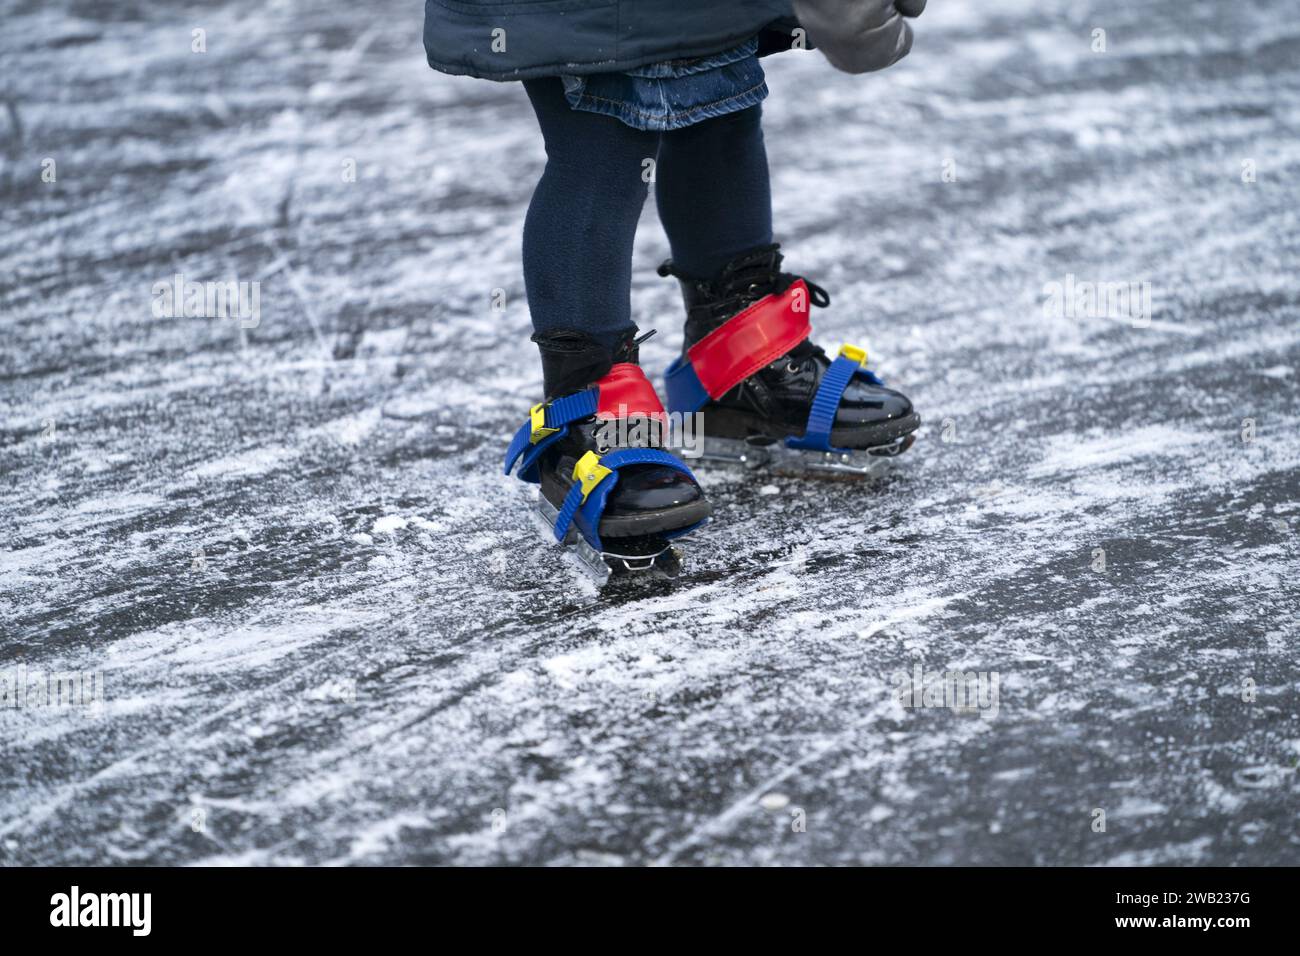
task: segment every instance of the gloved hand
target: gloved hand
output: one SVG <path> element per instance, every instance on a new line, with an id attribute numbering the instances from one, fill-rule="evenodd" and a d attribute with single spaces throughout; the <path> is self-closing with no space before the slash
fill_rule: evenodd
<path id="1" fill-rule="evenodd" d="M 855 74 L 876 71 L 894 64 L 910 51 L 913 39 L 911 27 L 903 17 L 919 17 L 926 5 L 926 0 L 793 0 L 794 12 L 816 48 L 821 50 L 831 64 L 841 70 Z"/>

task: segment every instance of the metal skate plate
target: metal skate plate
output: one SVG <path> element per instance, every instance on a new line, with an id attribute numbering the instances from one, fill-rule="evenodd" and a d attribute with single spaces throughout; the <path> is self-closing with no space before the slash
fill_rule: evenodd
<path id="1" fill-rule="evenodd" d="M 620 551 L 598 551 L 590 545 L 576 528 L 571 526 L 563 544 L 585 573 L 591 576 L 601 588 L 612 579 L 643 575 L 668 579 L 677 578 L 681 569 L 681 554 L 668 540 L 658 536 L 647 536 L 634 539 L 606 538 L 606 546 L 616 543 Z M 534 516 L 546 540 L 554 541 L 554 528 L 558 510 L 539 491 Z"/>
<path id="2" fill-rule="evenodd" d="M 822 476 L 873 477 L 883 472 L 889 459 L 896 457 L 912 446 L 915 434 L 908 434 L 883 445 L 847 453 L 821 452 L 789 448 L 781 441 L 760 445 L 745 440 L 710 437 L 705 438 L 702 461 L 738 465 L 749 470 L 766 469 L 775 474 L 787 476 Z"/>

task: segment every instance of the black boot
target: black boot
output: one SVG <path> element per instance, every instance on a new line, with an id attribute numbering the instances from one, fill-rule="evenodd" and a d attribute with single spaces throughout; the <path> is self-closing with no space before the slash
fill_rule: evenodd
<path id="1" fill-rule="evenodd" d="M 535 457 L 524 453 L 520 477 L 540 484 L 541 495 L 559 512 L 581 476 L 575 474 L 579 461 L 598 462 L 608 454 L 635 448 L 653 449 L 658 460 L 617 466 L 617 478 L 604 498 L 596 529 L 583 527 L 583 515 L 574 515 L 577 527 L 594 547 L 601 547 L 594 538 L 624 538 L 659 535 L 669 537 L 699 524 L 711 514 L 711 507 L 689 469 L 661 450 L 666 436 L 662 403 L 638 366 L 638 340 L 633 329 L 612 352 L 581 331 L 565 330 L 533 335 L 541 353 L 546 401 L 534 410 L 533 446 L 545 445 Z"/>
<path id="2" fill-rule="evenodd" d="M 821 349 L 806 338 L 719 396 L 702 405 L 704 436 L 744 441 L 759 445 L 786 440 L 796 444 L 809 426 L 813 402 L 833 360 Z M 684 352 L 699 343 L 730 320 L 768 296 L 782 296 L 798 281 L 807 287 L 807 305 L 828 306 L 830 298 L 821 287 L 782 270 L 778 244 L 755 249 L 732 260 L 717 276 L 704 280 L 683 276 L 668 261 L 658 268 L 661 275 L 679 278 L 687 311 Z M 883 386 L 875 376 L 863 369 L 848 380 L 830 423 L 829 444 L 833 450 L 871 449 L 875 455 L 892 456 L 908 448 L 921 421 L 908 399 L 901 393 Z M 670 404 L 675 412 L 681 410 L 673 397 L 670 383 Z"/>

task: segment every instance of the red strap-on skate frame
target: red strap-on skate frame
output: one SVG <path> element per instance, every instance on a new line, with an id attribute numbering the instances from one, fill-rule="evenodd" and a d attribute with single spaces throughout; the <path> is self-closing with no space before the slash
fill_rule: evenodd
<path id="1" fill-rule="evenodd" d="M 712 399 L 718 399 L 736 385 L 793 348 L 810 336 L 809 294 L 806 284 L 801 279 L 794 282 L 784 293 L 768 295 L 736 315 L 687 350 L 687 355 L 697 377 Z"/>
<path id="2" fill-rule="evenodd" d="M 595 383 L 599 390 L 596 417 L 603 419 L 616 419 L 634 417 L 650 418 L 662 422 L 666 422 L 666 413 L 655 389 L 638 365 L 630 363 L 619 363 L 614 365 L 609 373 Z"/>

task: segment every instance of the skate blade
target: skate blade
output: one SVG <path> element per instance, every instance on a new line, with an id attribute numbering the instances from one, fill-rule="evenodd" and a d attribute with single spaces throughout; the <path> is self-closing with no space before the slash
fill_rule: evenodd
<path id="1" fill-rule="evenodd" d="M 660 579 L 675 579 L 681 572 L 681 553 L 665 538 L 655 535 L 626 539 L 619 538 L 607 539 L 607 548 L 618 548 L 614 550 L 598 551 L 590 545 L 576 528 L 571 527 L 563 543 L 566 553 L 575 559 L 580 569 L 602 587 L 614 580 L 636 577 L 648 577 Z M 540 492 L 533 515 L 539 529 L 547 540 L 554 542 L 554 526 L 558 511 Z"/>
<path id="2" fill-rule="evenodd" d="M 788 448 L 783 442 L 759 445 L 738 439 L 706 437 L 700 461 L 742 467 L 750 471 L 765 470 L 781 476 L 837 476 L 862 478 L 877 476 L 887 470 L 889 461 L 910 448 L 915 439 L 915 434 L 908 434 L 883 445 L 854 451 L 850 453 L 822 452 Z"/>

